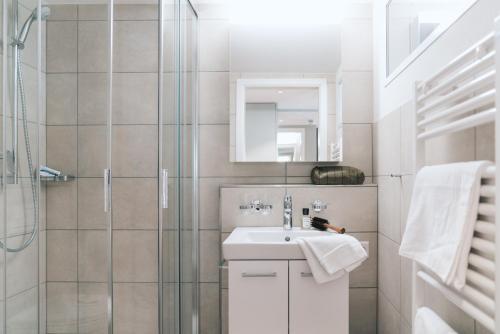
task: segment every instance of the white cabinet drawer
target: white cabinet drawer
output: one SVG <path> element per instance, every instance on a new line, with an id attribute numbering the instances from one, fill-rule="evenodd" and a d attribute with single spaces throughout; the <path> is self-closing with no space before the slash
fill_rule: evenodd
<path id="1" fill-rule="evenodd" d="M 288 261 L 229 261 L 228 275 L 229 311 L 229 334 L 288 334 Z"/>
<path id="2" fill-rule="evenodd" d="M 289 276 L 290 334 L 305 334 L 309 333 L 320 334 L 348 334 L 348 309 L 349 275 L 347 274 L 336 280 L 323 284 L 317 284 L 312 275 L 309 267 L 306 261 L 290 261 L 289 268 Z"/>

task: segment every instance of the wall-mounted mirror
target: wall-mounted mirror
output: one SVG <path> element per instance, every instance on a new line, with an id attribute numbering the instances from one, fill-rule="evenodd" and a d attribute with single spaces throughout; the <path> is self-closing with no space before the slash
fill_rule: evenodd
<path id="1" fill-rule="evenodd" d="M 296 162 L 341 161 L 342 153 L 341 126 L 341 95 L 336 92 L 341 89 L 340 70 L 340 24 L 330 24 L 299 26 L 293 25 L 246 25 L 233 24 L 231 28 L 230 51 L 231 87 L 231 148 L 231 162 Z"/>
<path id="2" fill-rule="evenodd" d="M 390 80 L 396 76 L 403 70 L 445 31 L 469 8 L 478 0 L 448 0 L 444 1 L 418 0 L 388 0 L 386 4 L 386 71 L 387 76 Z"/>

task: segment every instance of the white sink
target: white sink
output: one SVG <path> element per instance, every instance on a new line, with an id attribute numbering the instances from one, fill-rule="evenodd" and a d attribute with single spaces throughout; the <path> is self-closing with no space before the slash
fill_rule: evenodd
<path id="1" fill-rule="evenodd" d="M 244 260 L 267 259 L 303 259 L 305 258 L 299 246 L 296 241 L 297 238 L 304 237 L 329 235 L 334 232 L 324 232 L 317 230 L 304 230 L 300 228 L 294 228 L 291 230 L 285 230 L 281 227 L 239 227 L 234 229 L 227 239 L 223 243 L 223 255 L 225 260 Z"/>

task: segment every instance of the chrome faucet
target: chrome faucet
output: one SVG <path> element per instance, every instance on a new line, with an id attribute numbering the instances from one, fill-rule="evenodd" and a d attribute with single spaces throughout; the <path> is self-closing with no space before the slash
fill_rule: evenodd
<path id="1" fill-rule="evenodd" d="M 288 194 L 284 196 L 284 208 L 283 225 L 284 230 L 288 230 L 292 229 L 292 196 Z"/>

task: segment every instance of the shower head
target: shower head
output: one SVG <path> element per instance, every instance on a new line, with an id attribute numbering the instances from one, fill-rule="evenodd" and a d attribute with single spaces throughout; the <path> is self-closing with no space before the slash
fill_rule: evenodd
<path id="1" fill-rule="evenodd" d="M 49 16 L 51 11 L 49 7 L 45 6 L 41 7 L 40 15 L 38 15 L 38 8 L 35 8 L 25 22 L 20 30 L 17 39 L 16 37 L 15 45 L 17 45 L 19 49 L 24 49 L 24 44 L 26 40 L 31 26 L 34 21 L 38 19 L 45 20 L 46 20 L 48 16 Z"/>

